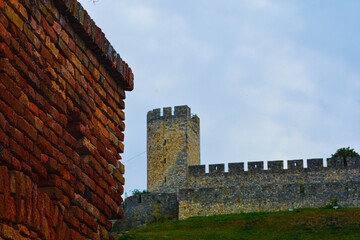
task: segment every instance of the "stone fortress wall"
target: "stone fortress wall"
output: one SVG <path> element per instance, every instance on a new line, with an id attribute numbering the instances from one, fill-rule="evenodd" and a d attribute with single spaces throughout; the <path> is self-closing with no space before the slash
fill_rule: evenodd
<path id="1" fill-rule="evenodd" d="M 189 107 L 185 106 L 176 107 L 173 115 L 170 108 L 164 108 L 162 117 L 159 108 L 148 112 L 148 191 L 147 196 L 151 199 L 162 193 L 162 199 L 158 199 L 159 208 L 168 206 L 168 199 L 173 199 L 175 194 L 177 201 L 178 219 L 183 219 L 193 216 L 234 213 L 238 212 L 273 211 L 307 207 L 321 207 L 331 203 L 334 199 L 338 199 L 338 205 L 345 207 L 360 207 L 360 158 L 351 158 L 344 162 L 340 159 L 326 158 L 327 167 L 324 167 L 324 159 L 292 160 L 285 161 L 288 168 L 284 169 L 284 161 L 264 161 L 247 162 L 246 171 L 243 163 L 229 163 L 227 173 L 224 164 L 215 164 L 209 165 L 209 173 L 205 171 L 205 165 L 200 165 L 199 130 L 199 118 L 192 115 Z M 152 204 L 134 201 L 134 196 L 125 201 L 124 216 L 128 228 L 133 228 L 139 225 L 135 222 L 148 223 L 156 221 L 156 217 L 152 214 L 134 217 L 133 212 L 151 213 L 153 208 Z M 194 128 L 188 128 L 190 122 Z M 166 176 L 167 182 L 163 181 Z M 163 162 L 166 156 L 167 161 Z M 267 165 L 267 169 L 263 168 Z"/>
<path id="2" fill-rule="evenodd" d="M 356 158 L 348 159 L 347 166 L 339 159 L 328 158 L 327 167 L 323 167 L 323 159 L 307 159 L 307 168 L 303 168 L 303 160 L 288 160 L 288 169 L 283 169 L 283 161 L 268 161 L 268 170 L 263 170 L 264 162 L 248 162 L 248 171 L 244 171 L 244 163 L 229 163 L 228 172 L 224 172 L 224 164 L 209 165 L 209 173 L 205 173 L 205 165 L 190 166 L 186 181 L 182 184 L 178 193 L 179 209 L 179 219 L 184 219 L 191 216 L 221 214 L 225 214 L 237 212 L 270 211 L 274 211 L 308 207 L 322 207 L 337 198 L 340 206 L 347 207 L 360 207 L 359 173 L 360 167 L 360 159 Z"/>
<path id="3" fill-rule="evenodd" d="M 115 221 L 112 231 L 114 232 L 127 230 L 142 227 L 150 223 L 155 222 L 159 222 L 178 219 L 179 206 L 176 193 L 149 193 L 145 194 L 137 194 L 133 196 L 127 198 L 125 202 L 121 206 L 123 212 L 125 217 L 123 219 Z"/>

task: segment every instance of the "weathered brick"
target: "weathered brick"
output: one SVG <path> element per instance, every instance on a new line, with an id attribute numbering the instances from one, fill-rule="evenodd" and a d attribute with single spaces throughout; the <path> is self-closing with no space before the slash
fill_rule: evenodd
<path id="1" fill-rule="evenodd" d="M 8 0 L 7 3 L 9 5 L 14 9 L 17 10 L 19 6 L 19 1 L 17 0 Z"/>
<path id="2" fill-rule="evenodd" d="M 1 128 L 0 131 L 0 137 L 1 151 L 0 156 L 1 158 L 2 154 L 3 148 L 8 148 L 9 144 L 9 138 Z"/>
<path id="3" fill-rule="evenodd" d="M 95 146 L 92 144 L 91 144 L 89 140 L 85 138 L 80 138 L 82 139 L 78 140 L 77 148 L 77 152 L 80 154 L 90 154 L 95 152 L 96 150 Z"/>
<path id="4" fill-rule="evenodd" d="M 24 145 L 25 140 L 24 135 L 24 134 L 17 129 L 15 128 L 13 128 L 12 135 L 12 136 L 19 144 Z"/>
<path id="5" fill-rule="evenodd" d="M 22 115 L 24 111 L 24 107 L 18 99 L 16 99 L 0 82 L 0 98 L 3 100 L 10 106 L 14 109 L 16 113 Z"/>
<path id="6" fill-rule="evenodd" d="M 8 126 L 8 122 L 5 117 L 2 113 L 1 111 L 0 113 L 0 128 L 3 128 L 1 129 L 6 130 Z"/>
<path id="7" fill-rule="evenodd" d="M 26 237 L 30 237 L 30 231 L 23 225 L 17 225 L 16 227 L 21 235 Z"/>
<path id="8" fill-rule="evenodd" d="M 37 117 L 34 117 L 34 121 L 35 125 L 34 125 L 37 130 L 42 133 L 44 129 L 44 125 L 42 120 Z"/>
<path id="9" fill-rule="evenodd" d="M 21 239 L 21 237 L 19 233 L 13 228 L 7 225 L 1 223 L 0 226 L 1 236 L 5 239 Z"/>
<path id="10" fill-rule="evenodd" d="M 10 78 L 11 78 L 17 82 L 19 81 L 20 77 L 20 75 L 16 69 L 10 64 L 9 60 L 4 58 L 0 58 L 0 73 L 3 72 L 8 74 Z"/>
<path id="11" fill-rule="evenodd" d="M 56 42 L 57 42 L 57 35 L 53 29 L 49 24 L 46 19 L 42 16 L 41 18 L 41 22 L 46 33 L 50 36 L 51 40 L 51 41 Z"/>
<path id="12" fill-rule="evenodd" d="M 19 117 L 17 125 L 17 128 L 21 130 L 27 134 L 32 140 L 36 140 L 37 138 L 37 132 L 35 128 L 26 121 L 23 117 Z"/>
<path id="13" fill-rule="evenodd" d="M 55 95 L 53 101 L 54 106 L 58 108 L 61 112 L 66 114 L 67 112 L 67 107 L 66 103 L 62 98 L 61 96 L 57 95 Z"/>
<path id="14" fill-rule="evenodd" d="M 60 35 L 62 29 L 61 25 L 57 22 L 54 22 L 53 27 L 54 31 L 59 35 Z"/>
<path id="15" fill-rule="evenodd" d="M 51 120 L 49 124 L 48 122 L 48 126 L 59 136 L 63 136 L 63 129 L 55 120 Z"/>
<path id="16" fill-rule="evenodd" d="M 79 220 L 75 218 L 69 209 L 66 209 L 64 215 L 64 221 L 66 221 L 68 223 L 74 228 L 78 230 L 80 229 L 80 225 Z M 74 239 L 78 239 L 76 238 L 71 238 Z"/>
<path id="17" fill-rule="evenodd" d="M 40 50 L 40 53 L 43 58 L 45 58 L 45 59 L 51 66 L 54 62 L 54 61 L 53 57 L 50 52 L 46 49 L 47 48 L 43 46 L 45 45 L 43 45 Z"/>
<path id="18" fill-rule="evenodd" d="M 39 176 L 45 179 L 46 179 L 47 175 L 47 172 L 45 168 L 38 159 L 34 157 L 31 155 L 30 154 L 30 159 L 29 164 L 33 170 L 33 171 L 37 173 L 38 175 Z"/>
<path id="19" fill-rule="evenodd" d="M 59 200 L 61 199 L 63 194 L 61 190 L 59 188 L 55 187 L 41 187 L 40 189 L 49 196 L 51 200 Z"/>
<path id="20" fill-rule="evenodd" d="M 8 120 L 12 125 L 16 125 L 18 120 L 18 116 L 13 109 L 9 107 L 6 103 L 0 100 L 0 109 L 1 111 Z"/>
<path id="21" fill-rule="evenodd" d="M 69 133 L 70 133 L 76 138 L 80 138 L 86 136 L 84 137 L 90 138 L 90 133 L 89 129 L 85 127 L 82 123 L 78 122 L 73 122 L 68 125 L 68 129 Z"/>
<path id="22" fill-rule="evenodd" d="M 57 136 L 53 131 L 46 127 L 42 128 L 44 129 L 44 135 L 49 141 L 51 143 L 55 146 L 59 145 L 58 144 L 58 138 Z"/>
<path id="23" fill-rule="evenodd" d="M 20 16 L 24 21 L 28 20 L 28 16 L 27 11 L 23 5 L 21 4 L 19 4 L 17 10 L 17 11 L 20 15 Z"/>
<path id="24" fill-rule="evenodd" d="M 124 192 L 124 188 L 122 184 L 118 184 L 117 191 L 118 189 L 118 193 L 122 195 Z"/>
<path id="25" fill-rule="evenodd" d="M 3 42 L 1 42 L 0 45 L 0 57 L 7 58 L 11 61 L 13 60 L 14 56 L 12 53 L 12 52 L 8 46 L 8 45 Z"/>
<path id="26" fill-rule="evenodd" d="M 10 21 L 11 21 L 21 30 L 23 30 L 23 27 L 24 23 L 22 19 L 19 16 L 13 9 L 14 8 L 10 7 L 5 1 L 4 9 L 4 13 L 6 14 Z"/>
<path id="27" fill-rule="evenodd" d="M 36 50 L 39 50 L 42 45 L 41 46 L 41 42 L 32 30 L 30 26 L 26 24 L 24 24 L 24 29 L 23 31 L 24 33 L 30 41 L 34 46 Z M 36 54 L 36 52 L 33 52 L 33 54 Z"/>
<path id="28" fill-rule="evenodd" d="M 49 141 L 46 140 L 46 139 L 39 135 L 37 143 L 38 143 L 38 145 L 43 152 L 49 155 L 53 155 L 53 149 Z"/>
<path id="29" fill-rule="evenodd" d="M 10 143 L 10 150 L 14 153 L 16 157 L 27 163 L 29 162 L 29 158 L 30 154 L 21 146 L 13 140 L 11 138 Z"/>
<path id="30" fill-rule="evenodd" d="M 18 86 L 15 81 L 10 78 L 9 77 L 6 73 L 0 73 L 0 82 L 3 83 L 7 90 L 11 92 L 12 95 L 17 98 L 20 98 L 21 94 L 22 96 L 22 92 L 21 90 Z"/>

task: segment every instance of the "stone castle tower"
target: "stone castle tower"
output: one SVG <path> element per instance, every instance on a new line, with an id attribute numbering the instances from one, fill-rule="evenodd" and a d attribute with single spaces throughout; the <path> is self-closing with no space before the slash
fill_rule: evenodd
<path id="1" fill-rule="evenodd" d="M 210 164 L 206 173 L 206 165 L 200 165 L 200 158 L 199 117 L 191 115 L 189 106 L 179 106 L 174 108 L 174 114 L 170 108 L 164 108 L 162 116 L 160 109 L 149 111 L 147 115 L 147 154 L 148 193 L 135 195 L 127 198 L 122 206 L 124 213 L 124 219 L 117 224 L 119 230 L 124 230 L 136 228 L 146 225 L 155 221 L 159 215 L 167 219 L 184 219 L 194 216 L 204 216 L 218 214 L 227 214 L 244 212 L 275 211 L 293 209 L 325 206 L 337 200 L 339 206 L 352 208 L 360 206 L 360 157 L 347 158 L 346 165 L 342 158 L 318 158 L 306 159 L 247 162 L 247 171 L 244 162 L 228 163 L 228 171 L 225 171 L 225 164 Z M 306 160 L 307 167 L 303 167 Z M 324 161 L 328 163 L 324 168 Z M 268 167 L 264 168 L 266 162 Z"/>
<path id="2" fill-rule="evenodd" d="M 200 165 L 200 137 L 199 118 L 195 115 L 191 116 L 191 109 L 187 106 L 175 106 L 173 115 L 171 107 L 163 108 L 163 113 L 162 117 L 159 108 L 148 112 L 147 117 L 147 190 L 151 192 L 176 192 L 181 182 L 185 181 L 188 170 L 188 166 L 196 165 Z"/>

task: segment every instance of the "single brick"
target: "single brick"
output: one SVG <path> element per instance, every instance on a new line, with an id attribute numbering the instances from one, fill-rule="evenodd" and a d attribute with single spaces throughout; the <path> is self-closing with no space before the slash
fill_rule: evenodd
<path id="1" fill-rule="evenodd" d="M 42 24 L 45 31 L 50 37 L 51 41 L 53 42 L 57 42 L 57 35 L 54 30 L 49 24 L 46 19 L 42 16 L 41 19 L 41 24 Z"/>
<path id="2" fill-rule="evenodd" d="M 13 9 L 14 8 L 10 7 L 7 3 L 5 3 L 4 8 L 4 12 L 5 14 L 9 19 L 11 21 L 21 30 L 23 30 L 24 23 L 22 19 L 19 16 Z"/>
<path id="3" fill-rule="evenodd" d="M 35 128 L 26 121 L 23 117 L 19 117 L 17 124 L 17 128 L 25 132 L 32 140 L 36 140 L 37 138 L 37 132 Z"/>

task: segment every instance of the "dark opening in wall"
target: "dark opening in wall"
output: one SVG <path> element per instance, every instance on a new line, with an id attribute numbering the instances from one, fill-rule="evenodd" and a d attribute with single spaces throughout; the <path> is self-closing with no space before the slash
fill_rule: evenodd
<path id="1" fill-rule="evenodd" d="M 300 184 L 300 193 L 304 193 L 304 184 Z"/>
<path id="2" fill-rule="evenodd" d="M 166 145 L 166 140 L 164 140 L 163 145 Z"/>
<path id="3" fill-rule="evenodd" d="M 166 158 L 164 158 L 164 163 L 166 163 Z"/>
<path id="4" fill-rule="evenodd" d="M 138 203 L 142 203 L 142 195 L 140 193 L 139 196 Z"/>
<path id="5" fill-rule="evenodd" d="M 164 181 L 166 184 L 166 178 L 165 176 Z"/>

